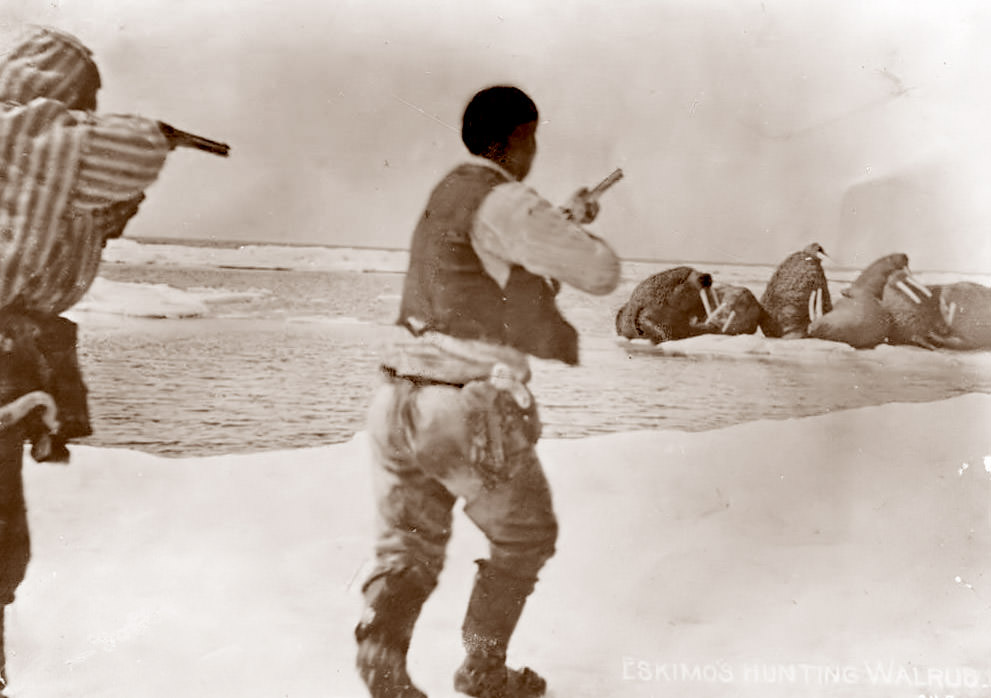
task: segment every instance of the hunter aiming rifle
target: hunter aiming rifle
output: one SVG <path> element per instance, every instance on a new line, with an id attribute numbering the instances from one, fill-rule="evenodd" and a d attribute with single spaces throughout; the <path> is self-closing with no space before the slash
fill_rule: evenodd
<path id="1" fill-rule="evenodd" d="M 228 144 L 222 143 L 198 136 L 194 134 L 179 130 L 166 123 L 159 121 L 159 128 L 169 142 L 171 148 L 180 147 L 194 148 L 224 157 L 229 155 L 230 148 Z"/>
<path id="2" fill-rule="evenodd" d="M 623 178 L 623 172 L 621 168 L 617 168 L 590 190 L 581 192 L 576 197 L 586 206 L 590 203 L 596 203 L 603 193 L 604 193 Z M 560 282 L 556 279 L 545 277 L 545 278 L 555 296 L 559 293 L 561 286 Z M 574 213 L 570 208 L 563 208 L 564 211 L 570 220 L 575 220 Z"/>

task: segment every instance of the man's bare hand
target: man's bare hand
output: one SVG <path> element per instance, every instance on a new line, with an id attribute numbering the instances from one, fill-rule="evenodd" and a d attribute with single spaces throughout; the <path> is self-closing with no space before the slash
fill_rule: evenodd
<path id="1" fill-rule="evenodd" d="M 128 222 L 137 212 L 141 203 L 145 198 L 145 194 L 139 194 L 133 198 L 111 204 L 94 212 L 93 217 L 94 227 L 102 234 L 104 243 L 109 239 L 117 238 L 121 236 Z"/>
<path id="2" fill-rule="evenodd" d="M 588 224 L 594 221 L 600 211 L 600 207 L 596 197 L 587 187 L 583 187 L 575 192 L 563 208 L 569 219 L 583 225 Z"/>

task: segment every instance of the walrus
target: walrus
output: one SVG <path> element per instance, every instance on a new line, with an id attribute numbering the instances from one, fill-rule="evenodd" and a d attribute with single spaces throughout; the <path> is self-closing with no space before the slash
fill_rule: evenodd
<path id="1" fill-rule="evenodd" d="M 895 270 L 888 278 L 882 292 L 882 305 L 891 317 L 888 338 L 888 343 L 919 346 L 930 350 L 945 347 L 956 348 L 962 346 L 962 341 L 952 335 L 949 326 L 941 313 L 938 299 L 931 289 L 917 280 L 905 269 Z"/>
<path id="2" fill-rule="evenodd" d="M 806 337 L 809 325 L 813 316 L 829 313 L 832 308 L 826 277 L 822 269 L 821 259 L 827 255 L 820 244 L 814 242 L 803 249 L 788 256 L 775 270 L 760 300 L 760 304 L 766 312 L 767 318 L 761 326 L 766 337 L 796 338 Z"/>
<path id="3" fill-rule="evenodd" d="M 890 313 L 884 308 L 879 300 L 865 293 L 859 293 L 852 296 L 839 299 L 831 312 L 815 319 L 810 324 L 808 330 L 809 337 L 846 343 L 857 349 L 872 348 L 886 341 L 888 337 L 892 320 Z"/>
<path id="4" fill-rule="evenodd" d="M 937 297 L 941 314 L 952 335 L 960 340 L 959 348 L 972 349 L 991 349 L 991 288 L 972 282 L 958 282 L 951 284 L 932 286 L 932 290 Z"/>
<path id="5" fill-rule="evenodd" d="M 712 276 L 687 266 L 680 266 L 651 275 L 635 287 L 628 301 L 618 310 L 615 321 L 617 334 L 628 339 L 645 338 L 656 344 L 665 341 L 680 339 L 710 332 L 711 328 L 704 324 L 717 304 L 712 288 Z"/>
<path id="6" fill-rule="evenodd" d="M 851 285 L 841 291 L 842 296 L 853 297 L 867 295 L 880 300 L 882 296 L 883 290 L 889 276 L 896 270 L 908 268 L 909 262 L 908 256 L 903 253 L 894 253 L 876 259 L 861 272 Z"/>
<path id="7" fill-rule="evenodd" d="M 855 348 L 872 348 L 886 341 L 892 320 L 890 314 L 880 303 L 887 278 L 895 271 L 908 268 L 908 256 L 902 253 L 895 253 L 877 259 L 862 271 L 851 285 L 841 291 L 841 295 L 831 311 L 813 319 L 808 328 L 808 335 L 815 338 L 846 343 Z"/>
<path id="8" fill-rule="evenodd" d="M 713 332 L 727 335 L 752 334 L 756 332 L 766 314 L 755 295 L 746 287 L 723 284 L 714 284 L 712 290 L 719 303 L 705 323 Z"/>

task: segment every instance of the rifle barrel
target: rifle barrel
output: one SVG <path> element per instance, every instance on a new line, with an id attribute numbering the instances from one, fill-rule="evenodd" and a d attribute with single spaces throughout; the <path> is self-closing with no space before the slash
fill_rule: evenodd
<path id="1" fill-rule="evenodd" d="M 591 198 L 596 199 L 600 196 L 607 190 L 623 178 L 623 172 L 621 168 L 617 168 L 612 172 L 607 177 L 594 187 L 590 193 Z"/>
<path id="2" fill-rule="evenodd" d="M 230 149 L 229 145 L 208 139 L 194 136 L 191 138 L 179 144 L 190 148 L 191 147 L 225 157 L 229 155 Z"/>
<path id="3" fill-rule="evenodd" d="M 223 143 L 192 134 L 175 128 L 170 125 L 163 122 L 159 122 L 160 128 L 164 135 L 178 147 L 186 147 L 198 149 L 214 154 L 225 157 L 229 155 L 230 148 L 228 144 Z"/>

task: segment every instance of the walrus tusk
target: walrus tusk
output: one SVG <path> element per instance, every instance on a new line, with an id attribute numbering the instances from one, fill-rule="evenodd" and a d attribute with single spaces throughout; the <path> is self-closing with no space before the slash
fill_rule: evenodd
<path id="1" fill-rule="evenodd" d="M 895 282 L 896 287 L 905 295 L 909 297 L 913 302 L 917 304 L 921 304 L 923 302 L 921 300 L 904 281 L 900 280 Z"/>
<path id="2" fill-rule="evenodd" d="M 910 285 L 918 290 L 928 298 L 932 298 L 932 291 L 916 277 L 910 274 L 906 274 L 905 279 Z"/>
<path id="3" fill-rule="evenodd" d="M 962 343 L 960 338 L 950 335 L 943 335 L 933 330 L 927 333 L 927 338 L 929 342 L 931 342 L 935 349 L 947 347 L 960 348 Z"/>
<path id="4" fill-rule="evenodd" d="M 961 349 L 966 348 L 966 344 L 963 338 L 953 335 L 939 335 L 931 331 L 929 335 L 940 347 L 946 347 L 956 349 Z"/>
<path id="5" fill-rule="evenodd" d="M 725 333 L 730 326 L 735 316 L 736 312 L 735 310 L 731 310 L 726 320 L 721 328 L 721 332 Z"/>
<path id="6" fill-rule="evenodd" d="M 955 302 L 947 302 L 946 298 L 941 295 L 939 298 L 939 307 L 941 315 L 948 326 L 952 326 L 953 321 L 956 312 L 957 306 Z"/>
<path id="7" fill-rule="evenodd" d="M 0 432 L 16 424 L 25 418 L 33 411 L 39 407 L 43 407 L 42 419 L 51 433 L 58 431 L 57 409 L 53 399 L 49 394 L 42 391 L 33 391 L 22 396 L 11 402 L 0 407 Z"/>
<path id="8" fill-rule="evenodd" d="M 706 322 L 712 317 L 713 313 L 710 301 L 708 297 L 706 292 L 706 288 L 700 288 L 699 293 L 702 303 L 706 313 Z"/>
<path id="9" fill-rule="evenodd" d="M 809 297 L 808 308 L 808 313 L 810 321 L 814 321 L 822 317 L 823 313 L 823 293 L 821 288 L 815 288 Z"/>
<path id="10" fill-rule="evenodd" d="M 715 327 L 720 315 L 725 314 L 723 311 L 731 306 L 729 300 L 724 300 L 712 311 L 710 316 L 706 319 L 704 324 L 707 324 Z"/>

